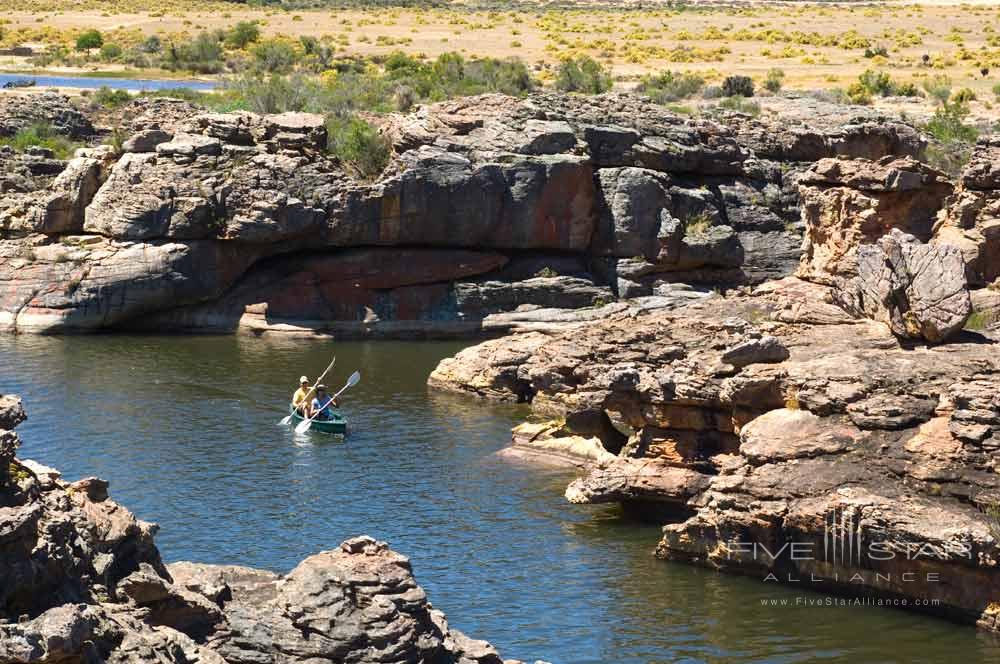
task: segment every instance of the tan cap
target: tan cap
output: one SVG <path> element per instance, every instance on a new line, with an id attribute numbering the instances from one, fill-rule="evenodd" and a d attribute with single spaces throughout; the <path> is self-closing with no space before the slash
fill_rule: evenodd
<path id="1" fill-rule="evenodd" d="M 308 377 L 304 375 L 300 377 L 300 383 L 308 383 L 309 381 Z"/>

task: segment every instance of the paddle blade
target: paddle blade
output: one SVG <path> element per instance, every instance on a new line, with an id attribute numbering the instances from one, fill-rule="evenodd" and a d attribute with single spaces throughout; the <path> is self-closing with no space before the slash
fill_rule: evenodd
<path id="1" fill-rule="evenodd" d="M 359 371 L 356 371 L 349 377 L 347 385 L 348 387 L 352 387 L 359 382 L 361 377 Z"/>
<path id="2" fill-rule="evenodd" d="M 291 417 L 290 416 L 286 416 L 280 420 L 279 425 L 283 426 L 287 426 L 290 422 L 291 421 Z"/>
<path id="3" fill-rule="evenodd" d="M 311 420 L 304 420 L 297 425 L 296 424 L 295 431 L 297 433 L 305 433 L 310 429 L 312 422 Z"/>

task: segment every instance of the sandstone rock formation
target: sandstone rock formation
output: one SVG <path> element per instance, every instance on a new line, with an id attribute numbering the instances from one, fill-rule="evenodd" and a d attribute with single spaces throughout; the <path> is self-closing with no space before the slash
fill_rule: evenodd
<path id="1" fill-rule="evenodd" d="M 978 142 L 960 179 L 956 190 L 940 214 L 934 235 L 934 242 L 958 246 L 962 251 L 969 283 L 974 286 L 985 286 L 997 280 L 1000 275 L 1000 165 L 1000 139 L 988 136 Z"/>
<path id="2" fill-rule="evenodd" d="M 896 336 L 923 339 L 937 343 L 963 328 L 973 310 L 965 276 L 965 265 L 958 247 L 946 244 L 930 245 L 921 244 L 912 236 L 893 229 L 891 233 L 879 239 L 876 244 L 860 246 L 857 250 L 858 276 L 835 290 L 835 300 L 851 313 L 886 323 Z"/>
<path id="3" fill-rule="evenodd" d="M 530 401 L 535 423 L 515 432 L 514 449 L 529 446 L 536 457 L 554 449 L 560 457 L 582 449 L 574 461 L 590 470 L 566 489 L 566 499 L 576 503 L 620 502 L 633 512 L 666 525 L 657 555 L 771 580 L 814 579 L 807 587 L 850 594 L 936 599 L 939 604 L 925 611 L 998 630 L 996 604 L 1000 599 L 1000 530 L 994 517 L 1000 497 L 995 451 L 1000 430 L 1000 402 L 997 397 L 1000 356 L 991 337 L 966 332 L 942 344 L 901 343 L 887 325 L 853 317 L 834 303 L 836 288 L 788 278 L 738 293 L 696 301 L 669 312 L 622 313 L 563 334 L 517 334 L 483 343 L 442 362 L 429 384 L 437 388 Z M 857 252 L 864 266 L 866 250 L 907 252 L 907 262 L 941 256 L 934 245 L 901 243 L 896 231 Z M 849 537 L 858 548 L 853 556 L 828 556 L 831 540 L 841 552 Z M 783 545 L 791 541 L 815 554 L 794 558 Z M 595 455 L 577 441 L 593 438 L 608 454 Z M 962 278 L 962 264 L 951 248 L 952 272 Z M 880 556 L 881 547 L 889 547 L 896 555 Z M 771 558 L 760 554 L 761 546 L 776 554 Z M 925 546 L 923 555 L 903 555 Z"/>
<path id="4" fill-rule="evenodd" d="M 6 93 L 0 96 L 0 136 L 12 136 L 22 129 L 41 124 L 50 126 L 59 133 L 78 139 L 88 138 L 94 135 L 95 129 L 90 119 L 72 104 L 67 96 L 54 92 L 46 91 L 39 94 L 12 94 Z"/>
<path id="5" fill-rule="evenodd" d="M 0 662 L 28 662 L 42 664 L 124 663 L 219 664 L 328 661 L 413 664 L 503 664 L 493 647 L 450 628 L 442 612 L 433 609 L 414 578 L 408 559 L 367 536 L 346 540 L 338 549 L 311 556 L 286 575 L 242 567 L 176 563 L 165 567 L 152 540 L 157 526 L 141 521 L 108 497 L 108 483 L 92 477 L 69 484 L 53 469 L 14 456 L 20 440 L 12 429 L 26 417 L 19 399 L 0 395 Z"/>
<path id="6" fill-rule="evenodd" d="M 179 99 L 138 99 L 119 112 L 127 135 L 119 153 L 89 147 L 66 163 L 43 153 L 0 153 L 7 170 L 0 187 L 0 329 L 43 332 L 116 328 L 400 335 L 446 335 L 508 330 L 534 324 L 555 326 L 619 299 L 650 298 L 641 307 L 674 306 L 677 285 L 708 289 L 786 276 L 798 262 L 798 178 L 819 157 L 919 156 L 923 140 L 904 122 L 872 117 L 816 129 L 800 123 L 786 136 L 774 121 L 686 119 L 631 95 L 571 96 L 541 92 L 522 99 L 491 94 L 421 107 L 411 114 L 371 118 L 393 142 L 392 164 L 372 182 L 359 182 L 326 153 L 323 118 L 306 114 L 207 113 Z M 70 136 L 89 137 L 94 131 L 64 97 L 38 95 L 37 109 L 27 96 L 0 105 L 0 129 L 41 118 Z"/>
<path id="7" fill-rule="evenodd" d="M 878 161 L 822 159 L 799 178 L 802 215 L 806 228 L 801 264 L 797 273 L 803 279 L 831 285 L 839 278 L 849 278 L 857 275 L 857 252 L 859 247 L 870 244 L 895 228 L 926 242 L 930 240 L 937 212 L 941 209 L 952 188 L 945 175 L 911 158 L 894 159 L 886 157 Z"/>

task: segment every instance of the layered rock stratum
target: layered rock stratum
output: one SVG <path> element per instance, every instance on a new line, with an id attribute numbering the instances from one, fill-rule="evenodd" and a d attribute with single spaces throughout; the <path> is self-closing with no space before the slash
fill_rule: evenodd
<path id="1" fill-rule="evenodd" d="M 107 482 L 93 477 L 67 483 L 56 470 L 16 456 L 20 441 L 13 428 L 27 417 L 19 399 L 0 395 L 0 662 L 7 664 L 137 664 L 210 664 L 346 662 L 416 664 L 504 664 L 493 647 L 450 628 L 444 614 L 434 608 L 414 578 L 409 559 L 366 535 L 345 541 L 337 549 L 310 556 L 286 574 L 229 565 L 209 565 L 186 562 L 164 564 L 154 543 L 155 525 L 142 521 L 109 497 Z"/>
<path id="2" fill-rule="evenodd" d="M 530 402 L 535 418 L 514 430 L 512 454 L 576 464 L 587 471 L 565 493 L 575 503 L 617 502 L 665 525 L 657 555 L 779 581 L 807 577 L 815 588 L 927 601 L 921 610 L 1000 630 L 1000 489 L 995 458 L 1000 445 L 998 358 L 1000 219 L 997 139 L 983 137 L 957 179 L 922 162 L 926 141 L 911 124 L 867 110 L 787 97 L 781 116 L 685 118 L 630 94 L 587 96 L 536 93 L 523 99 L 494 95 L 458 99 L 372 120 L 392 145 L 390 165 L 372 181 L 360 181 L 327 153 L 324 122 L 308 114 L 210 113 L 179 100 L 137 100 L 125 109 L 128 134 L 119 151 L 93 144 L 64 162 L 44 150 L 0 151 L 0 329 L 13 332 L 59 332 L 127 329 L 405 336 L 509 333 L 443 360 L 428 384 L 481 397 Z M 226 582 L 234 599 L 219 607 L 229 627 L 188 639 L 234 661 L 259 661 L 257 624 L 269 624 L 266 639 L 295 639 L 288 625 L 327 625 L 325 609 L 288 609 L 280 590 L 296 581 L 256 572 L 222 574 L 184 586 L 153 557 L 124 565 L 135 593 L 160 600 Z M 0 135 L 42 119 L 72 137 L 93 137 L 93 123 L 60 96 L 0 104 Z M 401 616 L 378 614 L 422 658 L 428 637 L 465 658 L 461 638 L 431 627 L 409 600 L 393 602 Z M 312 562 L 301 574 L 322 586 L 314 566 L 351 564 L 347 549 Z M 346 545 L 398 568 L 382 545 L 366 541 Z M 170 600 L 142 616 L 175 614 Z M 297 644 L 288 647 L 307 661 L 316 652 Z M 792 557 L 792 544 L 816 555 Z"/>
<path id="3" fill-rule="evenodd" d="M 538 93 L 522 99 L 490 94 L 421 107 L 412 113 L 373 118 L 393 146 L 391 164 L 371 182 L 358 181 L 327 153 L 323 118 L 307 114 L 208 113 L 183 101 L 139 98 L 125 108 L 121 148 L 87 147 L 65 162 L 38 148 L 24 153 L 0 150 L 5 169 L 0 190 L 0 330 L 50 333 L 128 328 L 226 332 L 325 332 L 340 335 L 447 335 L 493 333 L 581 322 L 624 308 L 672 308 L 716 287 L 751 284 L 788 275 L 798 267 L 800 236 L 798 179 L 820 158 L 919 157 L 926 143 L 911 126 L 858 107 L 829 108 L 825 123 L 729 115 L 713 120 L 684 118 L 633 96 L 614 94 L 593 97 Z M 46 94 L 0 99 L 0 135 L 41 120 L 70 136 L 100 142 L 89 119 L 62 96 Z"/>
<path id="4" fill-rule="evenodd" d="M 1000 364 L 995 251 L 996 141 L 981 139 L 957 182 L 912 157 L 819 160 L 797 177 L 804 241 L 795 275 L 714 293 L 669 310 L 621 310 L 569 330 L 525 332 L 483 342 L 442 361 L 428 380 L 430 387 L 531 404 L 532 419 L 514 429 L 510 455 L 576 464 L 584 473 L 565 489 L 572 503 L 622 503 L 630 512 L 665 525 L 655 555 L 803 588 L 906 601 L 901 605 L 995 631 L 1000 629 Z"/>

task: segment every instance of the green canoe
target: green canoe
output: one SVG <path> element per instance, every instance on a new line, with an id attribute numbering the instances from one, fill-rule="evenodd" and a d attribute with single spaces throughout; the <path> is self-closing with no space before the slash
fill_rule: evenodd
<path id="1" fill-rule="evenodd" d="M 347 424 L 346 419 L 339 413 L 333 413 L 333 420 L 324 420 L 314 419 L 310 428 L 311 431 L 318 431 L 333 434 L 345 434 L 347 429 Z M 293 427 L 304 420 L 294 409 L 291 409 L 291 419 Z"/>

